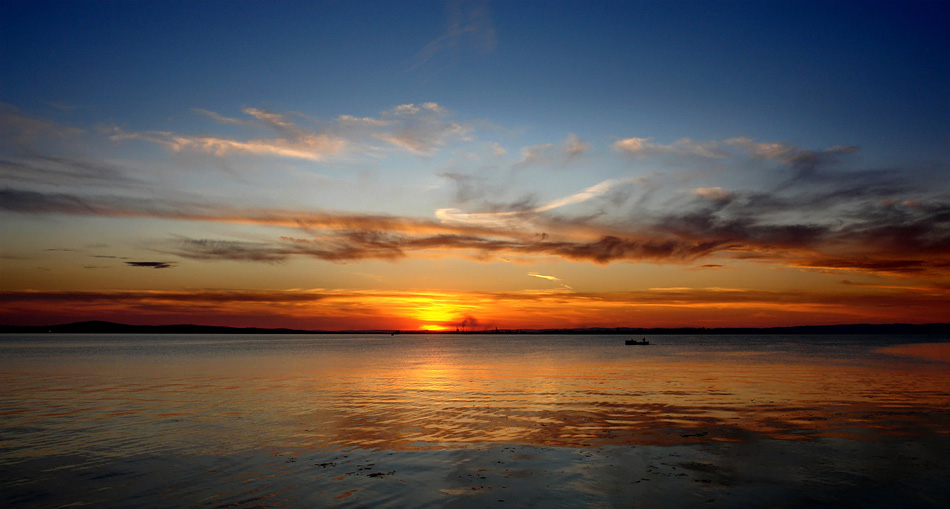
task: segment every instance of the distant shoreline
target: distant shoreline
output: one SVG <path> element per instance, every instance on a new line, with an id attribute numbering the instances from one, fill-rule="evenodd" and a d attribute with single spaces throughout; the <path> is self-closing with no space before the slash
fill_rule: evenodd
<path id="1" fill-rule="evenodd" d="M 169 325 L 132 325 L 100 321 L 87 321 L 66 324 L 42 326 L 22 326 L 0 325 L 0 333 L 12 334 L 37 333 L 69 334 L 84 333 L 107 334 L 320 334 L 452 334 L 484 335 L 501 334 L 626 335 L 728 335 L 755 334 L 902 334 L 925 335 L 950 335 L 950 323 L 916 324 L 861 324 L 813 325 L 757 328 L 753 327 L 730 327 L 714 328 L 692 327 L 666 328 L 647 328 L 625 327 L 610 328 L 594 327 L 589 328 L 523 329 L 497 329 L 473 331 L 426 331 L 385 329 L 371 330 L 303 330 L 284 328 L 247 328 L 185 324 Z"/>

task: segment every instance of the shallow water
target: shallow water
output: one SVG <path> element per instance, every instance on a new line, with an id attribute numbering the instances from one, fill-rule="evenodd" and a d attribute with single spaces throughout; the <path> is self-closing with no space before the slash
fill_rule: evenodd
<path id="1" fill-rule="evenodd" d="M 75 503 L 203 506 L 452 505 L 513 504 L 566 505 L 644 505 L 833 503 L 841 497 L 881 492 L 867 501 L 884 505 L 886 501 L 939 506 L 948 472 L 950 413 L 948 346 L 938 338 L 883 336 L 655 336 L 650 346 L 625 346 L 620 336 L 465 335 L 163 336 L 95 335 L 3 336 L 0 344 L 0 504 L 52 507 Z"/>

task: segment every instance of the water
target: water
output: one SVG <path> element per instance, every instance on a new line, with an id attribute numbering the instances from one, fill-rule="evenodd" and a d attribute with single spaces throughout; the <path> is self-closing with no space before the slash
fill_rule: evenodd
<path id="1" fill-rule="evenodd" d="M 46 507 L 70 505 L 287 506 L 563 505 L 614 506 L 833 504 L 843 497 L 885 507 L 889 502 L 938 507 L 946 498 L 945 478 L 950 471 L 950 348 L 938 338 L 883 336 L 655 336 L 650 346 L 625 346 L 620 336 L 450 335 L 361 336 L 357 335 L 271 336 L 7 335 L 0 338 L 0 504 Z"/>

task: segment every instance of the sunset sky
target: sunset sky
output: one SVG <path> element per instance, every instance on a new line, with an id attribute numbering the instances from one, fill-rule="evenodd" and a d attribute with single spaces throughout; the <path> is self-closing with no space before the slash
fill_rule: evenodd
<path id="1" fill-rule="evenodd" d="M 481 330 L 486 328 L 756 326 L 948 321 L 950 306 L 950 4 L 943 2 L 541 2 L 328 1 L 290 2 L 5 1 L 0 16 L 0 324 L 37 325 L 89 320 L 327 329 Z"/>

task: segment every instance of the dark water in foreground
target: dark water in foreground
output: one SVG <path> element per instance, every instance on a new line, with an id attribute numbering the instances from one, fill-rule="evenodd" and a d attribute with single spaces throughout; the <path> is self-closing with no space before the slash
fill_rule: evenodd
<path id="1" fill-rule="evenodd" d="M 627 507 L 710 506 L 891 506 L 946 507 L 950 492 L 950 345 L 941 338 L 882 336 L 655 336 L 651 346 L 625 346 L 620 336 L 398 335 L 236 336 L 0 335 L 0 506 L 58 507 L 67 505 L 224 507 L 421 506 L 579 506 Z"/>

